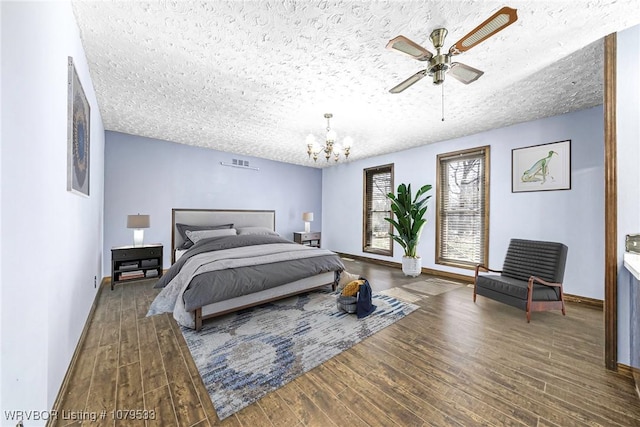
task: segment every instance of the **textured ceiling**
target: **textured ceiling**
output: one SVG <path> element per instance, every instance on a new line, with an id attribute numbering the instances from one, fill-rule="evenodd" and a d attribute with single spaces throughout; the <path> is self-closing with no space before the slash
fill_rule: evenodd
<path id="1" fill-rule="evenodd" d="M 640 4 L 637 0 L 585 1 L 412 1 L 168 1 L 72 1 L 105 129 L 308 166 L 322 167 L 335 164 L 320 158 L 316 164 L 306 156 L 305 136 L 312 132 L 321 140 L 326 128 L 325 112 L 333 113 L 332 126 L 340 140 L 347 135 L 354 139 L 350 160 L 364 158 L 602 104 L 603 36 L 640 23 Z M 467 86 L 448 76 L 444 85 L 445 122 L 441 121 L 442 89 L 426 78 L 400 94 L 390 94 L 388 90 L 426 65 L 385 48 L 387 41 L 400 33 L 434 52 L 428 37 L 433 28 L 447 27 L 446 49 L 506 4 L 518 10 L 517 22 L 455 59 L 485 72 L 479 80 Z"/>

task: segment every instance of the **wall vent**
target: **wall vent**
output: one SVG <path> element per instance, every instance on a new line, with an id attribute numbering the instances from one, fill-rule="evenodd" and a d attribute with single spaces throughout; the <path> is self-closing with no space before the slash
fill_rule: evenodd
<path id="1" fill-rule="evenodd" d="M 236 159 L 232 159 L 231 163 L 220 162 L 221 165 L 226 166 L 234 167 L 244 169 L 248 169 L 252 170 L 259 171 L 259 168 L 251 167 L 248 160 Z"/>
<path id="2" fill-rule="evenodd" d="M 245 167 L 249 167 L 249 161 L 245 160 L 237 159 L 232 159 L 232 165 L 236 165 Z"/>

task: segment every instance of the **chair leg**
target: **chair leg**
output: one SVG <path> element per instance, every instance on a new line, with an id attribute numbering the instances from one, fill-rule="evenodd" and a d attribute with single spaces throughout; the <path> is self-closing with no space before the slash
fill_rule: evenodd
<path id="1" fill-rule="evenodd" d="M 474 304 L 476 302 L 477 288 L 477 283 L 480 266 L 481 265 L 476 265 L 475 270 L 474 279 L 473 296 L 473 300 Z"/>
<path id="2" fill-rule="evenodd" d="M 527 323 L 530 323 L 531 315 L 532 304 L 533 284 L 533 277 L 530 277 L 528 281 L 527 294 L 527 300 L 526 311 Z"/>

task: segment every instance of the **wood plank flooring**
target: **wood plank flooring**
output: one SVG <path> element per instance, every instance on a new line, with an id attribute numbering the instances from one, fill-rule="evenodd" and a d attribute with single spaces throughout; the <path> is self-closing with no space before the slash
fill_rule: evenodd
<path id="1" fill-rule="evenodd" d="M 170 315 L 145 317 L 149 305 L 157 292 L 148 281 L 118 285 L 113 292 L 103 286 L 85 342 L 67 388 L 63 393 L 58 419 L 51 422 L 52 426 L 335 426 L 563 426 L 640 426 L 640 404 L 631 378 L 605 370 L 603 361 L 604 341 L 603 312 L 596 309 L 575 304 L 568 304 L 566 318 L 558 312 L 533 312 L 531 323 L 527 325 L 524 312 L 482 297 L 474 305 L 471 288 L 463 287 L 418 301 L 420 309 L 223 421 L 218 421 L 215 411 L 177 325 Z M 360 261 L 345 261 L 348 271 L 366 276 L 375 292 L 426 279 L 404 277 L 400 270 Z M 154 419 L 144 420 L 144 411 L 153 411 Z M 106 413 L 95 421 L 79 418 Z"/>

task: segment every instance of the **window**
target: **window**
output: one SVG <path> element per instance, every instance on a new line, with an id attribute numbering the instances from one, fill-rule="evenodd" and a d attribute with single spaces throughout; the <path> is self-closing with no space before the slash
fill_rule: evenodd
<path id="1" fill-rule="evenodd" d="M 391 205 L 387 194 L 393 191 L 393 164 L 389 164 L 364 170 L 364 201 L 363 224 L 363 251 L 371 253 L 393 256 L 393 241 L 389 234 L 392 230 L 392 225 L 383 219 L 392 216 Z"/>
<path id="2" fill-rule="evenodd" d="M 437 161 L 436 240 L 436 263 L 464 268 L 474 268 L 476 264 L 484 264 L 488 263 L 489 195 L 489 146 L 438 155 Z"/>

